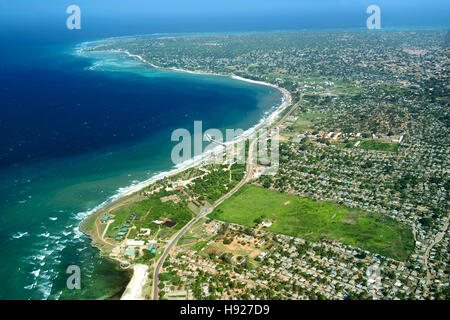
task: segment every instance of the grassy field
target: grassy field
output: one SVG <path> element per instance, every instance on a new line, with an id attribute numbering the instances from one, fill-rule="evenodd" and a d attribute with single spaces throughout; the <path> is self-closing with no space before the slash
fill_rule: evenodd
<path id="1" fill-rule="evenodd" d="M 329 202 L 314 201 L 309 199 L 281 193 L 249 185 L 245 185 L 234 195 L 217 208 L 209 217 L 215 219 L 252 227 L 256 226 L 254 220 L 258 218 L 272 221 L 273 225 L 267 229 L 273 232 L 310 239 L 332 239 L 363 248 L 367 250 L 400 260 L 406 260 L 413 248 L 413 236 L 411 230 L 387 217 L 368 213 Z"/>
<path id="2" fill-rule="evenodd" d="M 188 246 L 192 248 L 197 243 L 201 241 L 209 240 L 211 237 L 211 235 L 204 231 L 203 225 L 204 221 L 203 220 L 199 220 L 181 237 L 177 244 L 177 246 L 183 245 L 184 246 Z"/>
<path id="3" fill-rule="evenodd" d="M 335 81 L 335 85 L 333 86 L 333 90 L 336 90 L 338 93 L 346 95 L 354 95 L 354 94 L 362 91 L 361 88 L 357 87 L 355 87 L 355 85 L 351 83 L 347 83 L 340 81 Z"/>
<path id="4" fill-rule="evenodd" d="M 201 242 L 197 242 L 194 246 L 194 250 L 196 251 L 199 251 L 206 246 L 206 245 L 208 241 L 199 241 Z"/>
<path id="5" fill-rule="evenodd" d="M 356 141 L 352 140 L 354 141 L 348 141 L 347 143 L 341 142 L 333 142 L 330 144 L 337 146 L 335 147 L 344 148 L 353 148 L 356 142 Z"/>
<path id="6" fill-rule="evenodd" d="M 314 123 L 315 121 L 326 118 L 326 114 L 316 113 L 301 113 L 298 118 L 296 122 L 293 125 L 294 130 L 297 131 L 302 131 L 306 129 L 310 129 Z"/>
<path id="7" fill-rule="evenodd" d="M 360 145 L 359 144 L 359 148 L 369 150 L 384 151 L 391 152 L 395 152 L 395 154 L 398 150 L 399 145 L 395 143 L 379 142 L 381 141 L 366 140 L 368 141 L 362 141 Z"/>

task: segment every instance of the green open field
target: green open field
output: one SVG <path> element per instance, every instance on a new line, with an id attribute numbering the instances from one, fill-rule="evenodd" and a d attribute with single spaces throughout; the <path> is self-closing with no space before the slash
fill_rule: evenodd
<path id="1" fill-rule="evenodd" d="M 360 145 L 359 144 L 359 148 L 369 150 L 383 151 L 392 152 L 397 152 L 398 150 L 399 145 L 395 143 L 391 143 L 376 141 L 372 140 L 368 140 L 366 141 L 362 141 Z"/>
<path id="2" fill-rule="evenodd" d="M 249 185 L 245 185 L 234 195 L 218 207 L 209 217 L 215 219 L 252 227 L 256 226 L 254 220 L 258 218 L 272 221 L 273 225 L 266 229 L 273 232 L 312 240 L 325 239 L 334 239 L 350 245 L 357 246 L 372 252 L 377 253 L 400 260 L 405 260 L 413 249 L 413 236 L 411 230 L 392 219 L 381 215 L 368 213 L 329 202 L 315 201 L 305 198 L 301 198 L 294 195 L 285 194 Z"/>
<path id="3" fill-rule="evenodd" d="M 353 148 L 356 142 L 355 140 L 351 141 L 346 142 L 348 143 L 342 142 L 333 142 L 330 144 L 337 146 L 335 147 L 344 148 Z"/>
<path id="4" fill-rule="evenodd" d="M 341 81 L 334 81 L 335 85 L 334 84 L 333 89 L 337 91 L 338 93 L 346 95 L 351 95 L 356 93 L 361 92 L 361 88 L 357 87 L 352 83 L 348 83 Z"/>
<path id="5" fill-rule="evenodd" d="M 317 113 L 301 113 L 296 121 L 293 125 L 293 127 L 295 131 L 303 131 L 303 130 L 312 128 L 312 125 L 318 120 L 327 118 L 325 114 Z"/>

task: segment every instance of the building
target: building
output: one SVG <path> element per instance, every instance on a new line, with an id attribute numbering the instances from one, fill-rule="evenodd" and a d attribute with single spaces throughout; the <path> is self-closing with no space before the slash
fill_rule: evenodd
<path id="1" fill-rule="evenodd" d="M 260 224 L 264 227 L 270 227 L 273 223 L 269 221 L 264 221 Z"/>
<path id="2" fill-rule="evenodd" d="M 127 246 L 137 247 L 138 246 L 143 246 L 145 245 L 145 241 L 140 240 L 128 239 L 125 244 Z"/>

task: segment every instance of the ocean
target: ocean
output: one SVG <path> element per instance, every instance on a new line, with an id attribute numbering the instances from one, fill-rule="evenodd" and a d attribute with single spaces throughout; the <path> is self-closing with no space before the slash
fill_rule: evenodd
<path id="1" fill-rule="evenodd" d="M 120 271 L 116 263 L 100 257 L 98 251 L 90 246 L 90 240 L 78 230 L 79 223 L 93 210 L 116 198 L 131 187 L 156 175 L 175 168 L 170 158 L 172 147 L 177 143 L 170 141 L 172 131 L 178 128 L 193 130 L 194 121 L 202 120 L 204 130 L 211 128 L 247 129 L 253 127 L 272 110 L 281 104 L 282 94 L 276 89 L 219 76 L 199 75 L 155 69 L 122 53 L 98 53 L 87 56 L 76 53 L 82 41 L 41 42 L 32 40 L 25 46 L 20 42 L 9 41 L 9 45 L 0 58 L 3 62 L 0 67 L 0 135 L 0 239 L 0 299 L 118 299 L 130 279 L 130 272 Z M 67 268 L 72 264 L 81 268 L 81 290 L 66 290 Z"/>

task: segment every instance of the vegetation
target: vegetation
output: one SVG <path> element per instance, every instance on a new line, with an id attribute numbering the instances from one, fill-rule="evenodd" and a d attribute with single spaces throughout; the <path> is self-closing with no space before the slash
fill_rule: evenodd
<path id="1" fill-rule="evenodd" d="M 359 148 L 369 150 L 383 151 L 392 152 L 398 152 L 398 149 L 399 145 L 395 143 L 388 143 L 372 140 L 368 140 L 366 141 L 362 141 L 360 145 L 359 144 Z"/>
<path id="2" fill-rule="evenodd" d="M 199 241 L 201 242 L 197 242 L 194 246 L 194 250 L 199 251 L 205 247 L 207 243 L 207 241 Z"/>
<path id="3" fill-rule="evenodd" d="M 230 190 L 243 178 L 245 169 L 245 165 L 241 164 L 233 164 L 231 168 L 231 175 L 229 171 L 223 169 L 227 168 L 227 166 L 220 166 L 218 165 L 213 168 L 210 174 L 209 174 L 203 179 L 199 178 L 194 180 L 195 184 L 192 189 L 195 194 L 199 196 L 199 200 L 203 201 L 207 201 L 213 203 Z"/>
<path id="4" fill-rule="evenodd" d="M 309 239 L 331 239 L 340 241 L 344 243 L 356 246 L 387 256 L 403 260 L 407 258 L 413 248 L 413 239 L 411 231 L 402 225 L 387 217 L 368 213 L 329 202 L 317 201 L 277 192 L 249 185 L 246 185 L 237 193 L 217 208 L 209 217 L 217 219 L 252 227 L 255 220 L 263 214 L 266 218 L 274 222 L 267 230 L 279 233 Z"/>
<path id="5" fill-rule="evenodd" d="M 178 229 L 192 218 L 192 213 L 183 202 L 177 202 L 171 201 L 163 202 L 159 199 L 164 195 L 161 193 L 139 201 L 118 208 L 118 209 L 111 212 L 114 216 L 115 221 L 111 225 L 109 230 L 113 230 L 114 227 L 120 227 L 124 226 L 132 213 L 139 217 L 139 218 L 132 221 L 138 230 L 142 227 L 146 228 L 151 227 L 156 230 L 158 226 L 150 222 L 163 218 L 167 218 L 177 223 L 173 228 Z"/>
<path id="6" fill-rule="evenodd" d="M 294 131 L 301 131 L 303 130 L 312 128 L 312 124 L 318 120 L 327 118 L 325 114 L 317 113 L 303 113 L 301 114 L 300 114 L 297 120 L 292 127 Z"/>

